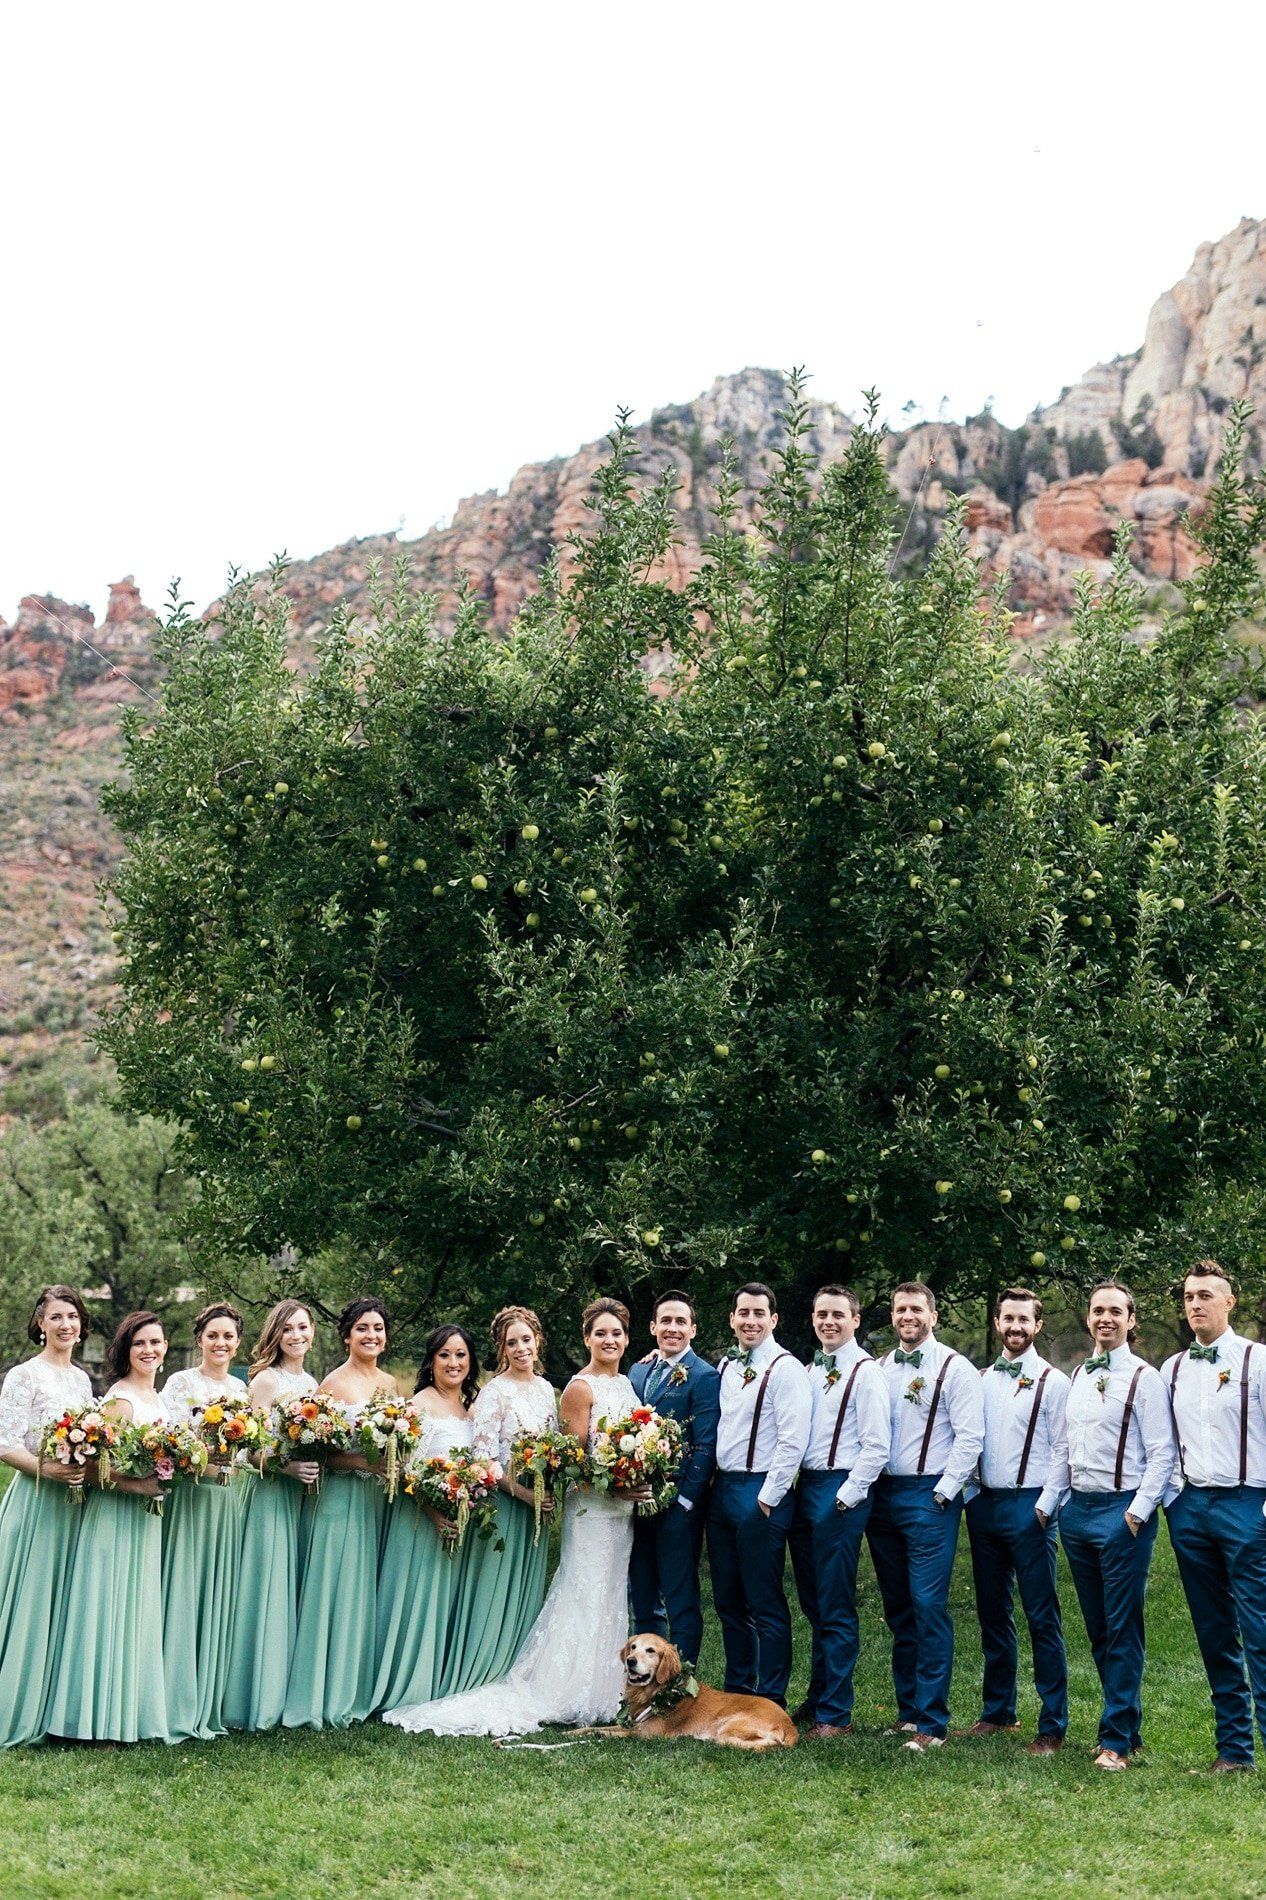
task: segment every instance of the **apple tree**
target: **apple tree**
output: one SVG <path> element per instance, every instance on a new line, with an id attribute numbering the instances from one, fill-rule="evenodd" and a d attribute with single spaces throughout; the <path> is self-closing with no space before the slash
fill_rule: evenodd
<path id="1" fill-rule="evenodd" d="M 194 1234 L 223 1254 L 338 1251 L 351 1283 L 380 1288 L 415 1326 L 525 1297 L 565 1329 L 589 1292 L 691 1286 L 714 1332 L 740 1278 L 772 1279 L 793 1324 L 821 1279 L 850 1278 L 875 1313 L 894 1278 L 930 1278 L 952 1308 L 1013 1279 L 1075 1287 L 1110 1269 L 1159 1292 L 1193 1250 L 1223 1249 L 1251 1286 L 1266 1287 L 1266 845 L 1262 733 L 1239 623 L 1258 609 L 1266 493 L 1241 475 L 1239 415 L 1201 526 L 1206 558 L 1177 611 L 1149 629 L 1123 541 L 1107 582 L 1084 581 L 1069 641 L 1017 659 L 1001 590 L 986 591 L 956 514 L 921 577 L 894 579 L 894 511 L 871 405 L 838 464 L 817 470 L 804 453 L 805 404 L 796 378 L 758 527 L 732 528 L 736 486 L 726 459 L 717 470 L 718 531 L 686 592 L 656 577 L 673 533 L 672 481 L 640 480 L 623 421 L 592 500 L 592 518 L 503 637 L 466 596 L 446 637 L 400 576 L 380 587 L 371 626 L 336 613 L 310 676 L 288 669 L 285 599 L 237 585 L 212 626 L 175 607 L 165 631 L 166 686 L 157 716 L 128 715 L 127 778 L 109 797 L 128 850 L 114 885 L 124 959 L 123 999 L 105 1034 L 132 1104 L 182 1123 L 187 1164 L 202 1178 Z M 668 674 L 652 680 L 647 653 L 672 655 Z"/>

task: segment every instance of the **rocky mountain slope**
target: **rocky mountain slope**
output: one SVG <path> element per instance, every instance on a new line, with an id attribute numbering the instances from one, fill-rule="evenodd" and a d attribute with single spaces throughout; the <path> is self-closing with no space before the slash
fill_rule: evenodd
<path id="1" fill-rule="evenodd" d="M 1155 302 L 1138 352 L 1097 366 L 1013 431 L 987 413 L 963 422 L 923 422 L 891 435 L 886 450 L 893 481 L 909 510 L 900 558 L 915 562 L 934 541 L 952 496 L 964 495 L 971 536 L 991 570 L 1007 570 L 1018 637 L 1049 634 L 1069 616 L 1075 574 L 1103 570 L 1121 521 L 1132 526 L 1132 557 L 1158 607 L 1195 563 L 1189 520 L 1200 507 L 1230 403 L 1243 395 L 1266 411 L 1266 222 L 1244 221 L 1226 237 L 1200 247 L 1185 278 Z M 130 579 L 114 584 L 101 626 L 86 608 L 39 595 L 23 598 L 11 626 L 0 617 L 0 1084 L 36 1070 L 59 1040 L 80 1037 L 112 982 L 111 946 L 93 895 L 115 847 L 97 807 L 97 791 L 116 766 L 116 703 L 154 690 L 153 619 Z M 595 440 L 570 457 L 522 467 L 503 494 L 492 491 L 460 501 L 450 523 L 408 542 L 389 534 L 356 540 L 290 566 L 285 583 L 300 652 L 316 638 L 337 601 L 368 614 L 371 564 L 404 558 L 413 582 L 437 596 L 442 620 L 451 610 L 458 573 L 467 572 L 496 626 L 504 626 L 535 585 L 550 551 L 585 520 L 584 501 L 607 444 Z M 658 410 L 637 431 L 637 466 L 652 480 L 669 464 L 677 478 L 678 538 L 665 572 L 679 586 L 696 569 L 704 540 L 716 527 L 711 495 L 723 437 L 734 441 L 742 479 L 739 525 L 757 519 L 786 394 L 781 375 L 749 369 L 719 379 L 695 401 Z M 810 446 L 823 461 L 840 455 L 852 424 L 840 407 L 823 401 L 812 406 Z M 1249 455 L 1261 464 L 1263 434 L 1252 431 Z"/>

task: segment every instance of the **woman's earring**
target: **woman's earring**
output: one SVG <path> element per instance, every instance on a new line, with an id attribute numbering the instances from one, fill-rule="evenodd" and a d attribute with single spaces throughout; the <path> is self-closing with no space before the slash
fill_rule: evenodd
<path id="1" fill-rule="evenodd" d="M 38 1335 L 40 1344 L 43 1345 L 47 1343 L 46 1338 L 46 1334 L 41 1330 Z"/>

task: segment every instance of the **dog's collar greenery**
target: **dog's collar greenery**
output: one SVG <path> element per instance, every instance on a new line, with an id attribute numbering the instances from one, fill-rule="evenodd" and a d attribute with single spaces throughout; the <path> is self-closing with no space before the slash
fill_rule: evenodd
<path id="1" fill-rule="evenodd" d="M 692 1666 L 686 1666 L 674 1680 L 658 1689 L 648 1704 L 635 1717 L 630 1710 L 627 1695 L 622 1701 L 617 1721 L 619 1726 L 632 1727 L 656 1715 L 664 1714 L 686 1699 L 697 1697 L 699 1688 Z"/>

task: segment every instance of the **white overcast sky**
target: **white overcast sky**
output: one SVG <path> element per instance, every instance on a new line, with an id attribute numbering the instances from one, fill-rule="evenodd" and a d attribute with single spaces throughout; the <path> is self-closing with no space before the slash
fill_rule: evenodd
<path id="1" fill-rule="evenodd" d="M 890 6 L 735 0 L 484 0 L 477 5 L 308 0 L 71 0 L 44 7 L 14 3 L 0 10 L 0 615 L 11 619 L 21 593 L 47 590 L 102 611 L 108 581 L 132 571 L 154 605 L 174 575 L 199 606 L 217 594 L 229 563 L 257 567 L 282 547 L 299 556 L 393 526 L 417 535 L 469 492 L 504 485 L 517 467 L 601 436 L 620 403 L 642 416 L 748 364 L 810 366 L 814 392 L 851 408 L 862 385 L 961 416 L 986 401 L 1012 423 L 1096 361 L 1138 345 L 1152 299 L 1185 272 L 1197 244 L 1266 211 L 1266 157 L 1258 111 L 1266 9 L 1209 0 L 1195 14 L 1171 1 Z"/>

